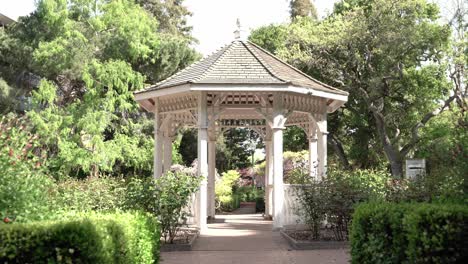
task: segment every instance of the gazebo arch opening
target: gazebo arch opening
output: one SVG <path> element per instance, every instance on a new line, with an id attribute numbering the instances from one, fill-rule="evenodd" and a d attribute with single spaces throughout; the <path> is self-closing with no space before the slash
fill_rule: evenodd
<path id="1" fill-rule="evenodd" d="M 347 100 L 347 93 L 322 83 L 310 77 L 249 41 L 236 40 L 209 56 L 179 72 L 173 76 L 157 84 L 135 94 L 135 98 L 144 109 L 155 113 L 155 146 L 154 177 L 159 177 L 171 167 L 172 140 L 180 127 L 192 127 L 198 129 L 198 174 L 204 177 L 197 196 L 196 223 L 203 233 L 207 226 L 207 216 L 214 216 L 214 193 L 215 153 L 216 135 L 230 127 L 248 127 L 254 129 L 262 136 L 265 144 L 267 166 L 266 171 L 266 213 L 272 216 L 274 229 L 280 229 L 286 224 L 284 220 L 283 153 L 283 132 L 286 126 L 298 126 L 304 129 L 309 140 L 310 176 L 319 179 L 326 176 L 327 136 L 327 115 L 342 106 Z"/>

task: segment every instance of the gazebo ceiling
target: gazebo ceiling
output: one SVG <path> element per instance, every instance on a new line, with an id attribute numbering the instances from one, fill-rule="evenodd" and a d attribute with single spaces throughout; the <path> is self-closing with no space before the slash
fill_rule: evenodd
<path id="1" fill-rule="evenodd" d="M 141 91 L 135 93 L 136 100 L 147 110 L 154 104 L 152 98 L 195 91 L 230 92 L 279 92 L 294 93 L 327 99 L 327 105 L 331 105 L 333 111 L 347 101 L 348 93 L 320 82 L 303 73 L 255 44 L 248 41 L 235 40 L 219 50 L 162 81 Z"/>

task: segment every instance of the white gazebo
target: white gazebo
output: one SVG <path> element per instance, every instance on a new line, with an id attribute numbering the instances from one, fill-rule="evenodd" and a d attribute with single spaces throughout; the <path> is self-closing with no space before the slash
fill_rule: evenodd
<path id="1" fill-rule="evenodd" d="M 170 169 L 172 157 L 172 142 L 179 128 L 184 127 L 192 127 L 198 129 L 198 174 L 204 177 L 196 198 L 195 222 L 202 232 L 207 228 L 207 217 L 215 217 L 215 145 L 217 135 L 227 129 L 235 127 L 247 127 L 256 131 L 263 137 L 266 148 L 266 215 L 272 216 L 274 229 L 280 229 L 285 225 L 284 220 L 283 153 L 283 131 L 286 126 L 299 126 L 305 131 L 309 139 L 310 167 L 310 175 L 319 179 L 326 174 L 327 143 L 327 114 L 335 111 L 347 101 L 348 93 L 322 83 L 310 77 L 251 42 L 237 39 L 209 56 L 195 63 L 165 80 L 144 90 L 135 93 L 136 100 L 145 110 L 154 113 L 155 140 L 154 177 L 160 177 L 166 171 Z"/>

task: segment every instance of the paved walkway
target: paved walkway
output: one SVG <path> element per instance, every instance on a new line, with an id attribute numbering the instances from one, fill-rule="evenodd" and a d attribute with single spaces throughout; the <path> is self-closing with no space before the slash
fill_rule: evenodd
<path id="1" fill-rule="evenodd" d="M 349 255 L 347 250 L 315 250 L 299 251 L 291 250 L 286 242 L 278 232 L 272 232 L 272 221 L 264 221 L 261 215 L 217 215 L 215 223 L 209 224 L 209 228 L 206 234 L 200 236 L 194 246 L 193 251 L 187 252 L 162 252 L 162 264 L 262 264 L 280 264 L 349 263 Z"/>

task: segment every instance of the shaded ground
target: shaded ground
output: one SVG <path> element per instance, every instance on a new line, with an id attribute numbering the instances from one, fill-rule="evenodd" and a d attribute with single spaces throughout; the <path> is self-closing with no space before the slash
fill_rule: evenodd
<path id="1" fill-rule="evenodd" d="M 215 223 L 209 224 L 209 230 L 204 234 L 199 237 L 192 252 L 166 252 L 162 253 L 163 264 L 187 264 L 191 263 L 196 264 L 246 264 L 250 263 L 283 264 L 341 263 L 349 263 L 349 257 L 348 250 L 319 250 L 297 251 L 291 250 L 286 242 L 278 232 L 272 232 L 272 221 L 264 221 L 261 215 L 251 215 L 217 215 Z"/>

